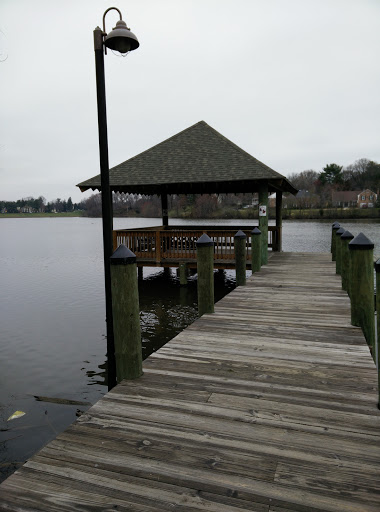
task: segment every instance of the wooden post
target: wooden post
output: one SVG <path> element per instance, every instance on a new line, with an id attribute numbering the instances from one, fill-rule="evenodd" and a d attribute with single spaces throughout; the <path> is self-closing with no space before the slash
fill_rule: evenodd
<path id="1" fill-rule="evenodd" d="M 162 222 L 164 227 L 167 227 L 168 225 L 168 198 L 166 193 L 161 193 L 161 197 L 162 215 Z"/>
<path id="2" fill-rule="evenodd" d="M 158 229 L 155 234 L 155 251 L 156 263 L 160 263 L 161 261 L 161 231 L 162 230 Z"/>
<path id="3" fill-rule="evenodd" d="M 247 260 L 246 255 L 246 234 L 240 229 L 234 236 L 234 244 L 235 260 L 236 282 L 236 286 L 242 286 L 246 285 L 246 264 Z"/>
<path id="4" fill-rule="evenodd" d="M 340 275 L 341 275 L 341 247 L 342 249 L 341 240 L 341 236 L 344 232 L 345 231 L 341 226 L 339 229 L 335 231 L 335 236 L 336 240 L 335 245 L 336 265 L 336 273 Z"/>
<path id="5" fill-rule="evenodd" d="M 256 226 L 251 232 L 251 265 L 252 273 L 260 271 L 261 267 L 261 232 Z"/>
<path id="6" fill-rule="evenodd" d="M 351 284 L 350 288 L 351 292 L 351 324 L 362 328 L 363 332 L 374 358 L 375 354 L 375 335 L 374 312 L 374 287 L 373 264 L 373 251 L 374 245 L 363 233 L 359 233 L 348 245 L 351 256 Z"/>
<path id="7" fill-rule="evenodd" d="M 332 261 L 335 261 L 336 259 L 335 251 L 336 243 L 335 231 L 339 229 L 340 228 L 340 224 L 338 222 L 334 222 L 332 225 L 332 232 L 331 245 Z"/>
<path id="8" fill-rule="evenodd" d="M 259 191 L 259 228 L 262 234 L 261 241 L 261 264 L 263 265 L 267 264 L 268 260 L 268 183 L 260 186 Z"/>
<path id="9" fill-rule="evenodd" d="M 355 237 L 347 230 L 341 235 L 341 269 L 342 283 L 342 287 L 350 296 L 349 286 L 350 288 L 350 255 L 348 247 L 349 242 Z"/>
<path id="10" fill-rule="evenodd" d="M 113 238 L 113 250 L 114 252 L 117 248 L 117 233 L 114 229 L 112 234 Z"/>
<path id="11" fill-rule="evenodd" d="M 380 258 L 375 262 L 376 280 L 376 294 L 377 328 L 377 348 L 378 364 L 377 362 L 378 370 L 378 392 L 379 394 L 378 407 L 380 410 Z"/>
<path id="12" fill-rule="evenodd" d="M 183 286 L 188 284 L 187 281 L 188 268 L 186 263 L 180 263 L 179 266 L 179 271 L 180 285 Z"/>
<path id="13" fill-rule="evenodd" d="M 276 251 L 281 252 L 282 250 L 282 192 L 280 191 L 281 192 L 276 192 L 276 218 L 277 236 Z"/>
<path id="14" fill-rule="evenodd" d="M 140 318 L 137 275 L 135 254 L 122 243 L 110 258 L 112 298 L 114 330 L 116 369 L 117 382 L 119 382 L 124 379 L 134 379 L 142 376 L 142 349 L 140 325 Z"/>
<path id="15" fill-rule="evenodd" d="M 197 281 L 198 301 L 198 307 L 199 317 L 206 313 L 214 313 L 214 278 L 213 274 L 214 260 L 214 243 L 207 234 L 203 234 L 196 242 L 197 250 L 197 267 L 198 277 Z"/>

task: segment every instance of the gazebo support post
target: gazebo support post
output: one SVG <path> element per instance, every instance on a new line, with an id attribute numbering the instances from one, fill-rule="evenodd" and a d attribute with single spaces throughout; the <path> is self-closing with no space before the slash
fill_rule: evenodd
<path id="1" fill-rule="evenodd" d="M 276 245 L 275 250 L 279 252 L 283 251 L 282 250 L 282 192 L 277 190 L 276 195 L 276 222 L 277 234 Z"/>
<path id="2" fill-rule="evenodd" d="M 265 266 L 268 262 L 268 183 L 260 185 L 259 192 L 259 228 L 262 234 L 261 241 L 261 264 Z"/>
<path id="3" fill-rule="evenodd" d="M 168 225 L 168 197 L 166 193 L 161 193 L 161 197 L 162 215 L 162 222 L 164 227 L 167 227 Z"/>

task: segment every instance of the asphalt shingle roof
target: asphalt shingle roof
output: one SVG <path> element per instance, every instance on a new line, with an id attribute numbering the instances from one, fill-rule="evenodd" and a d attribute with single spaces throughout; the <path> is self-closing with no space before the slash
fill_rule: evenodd
<path id="1" fill-rule="evenodd" d="M 147 194 L 157 194 L 161 193 L 178 194 L 186 193 L 253 192 L 264 182 L 268 182 L 269 191 L 280 190 L 293 193 L 297 192 L 287 179 L 237 146 L 203 121 L 201 121 L 166 140 L 110 169 L 110 186 L 113 191 Z M 77 185 L 83 191 L 90 189 L 101 189 L 100 174 Z"/>

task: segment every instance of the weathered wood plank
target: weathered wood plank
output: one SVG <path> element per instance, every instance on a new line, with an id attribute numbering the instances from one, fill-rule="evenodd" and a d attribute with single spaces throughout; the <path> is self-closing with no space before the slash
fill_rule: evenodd
<path id="1" fill-rule="evenodd" d="M 379 510 L 380 477 L 380 414 L 377 408 L 377 381 L 376 370 L 361 330 L 350 325 L 350 306 L 328 254 L 272 254 L 268 264 L 250 278 L 245 287 L 239 287 L 215 305 L 215 314 L 202 317 L 144 362 L 144 374 L 140 379 L 122 382 L 0 486 L 0 510 L 21 511 L 74 511 L 127 510 L 146 512 L 162 510 L 226 512 L 253 511 L 261 512 L 318 511 L 372 512 Z"/>

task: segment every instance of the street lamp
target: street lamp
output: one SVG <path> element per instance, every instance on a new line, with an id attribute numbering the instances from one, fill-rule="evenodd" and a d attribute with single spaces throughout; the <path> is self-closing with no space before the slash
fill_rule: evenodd
<path id="1" fill-rule="evenodd" d="M 108 143 L 107 130 L 105 83 L 104 64 L 104 53 L 107 53 L 107 47 L 123 54 L 138 48 L 139 43 L 136 37 L 129 29 L 123 20 L 119 9 L 112 7 L 103 12 L 103 30 L 98 26 L 94 31 L 94 42 L 96 73 L 98 119 L 100 165 L 101 181 L 102 213 L 103 241 L 105 286 L 106 310 L 107 346 L 108 376 L 108 390 L 112 389 L 116 384 L 116 373 L 114 344 L 110 266 L 110 260 L 113 250 L 112 232 L 113 228 L 112 197 L 110 188 L 109 177 Z M 111 10 L 115 10 L 119 13 L 120 19 L 108 35 L 105 30 L 105 16 Z"/>

